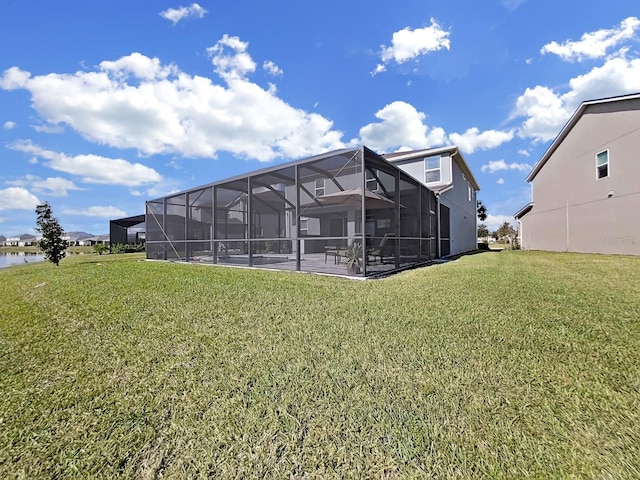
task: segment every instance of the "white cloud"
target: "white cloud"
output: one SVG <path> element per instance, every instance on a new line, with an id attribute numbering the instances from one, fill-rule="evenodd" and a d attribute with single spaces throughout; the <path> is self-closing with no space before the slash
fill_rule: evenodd
<path id="1" fill-rule="evenodd" d="M 3 75 L 0 79 L 0 88 L 7 90 L 12 90 L 22 88 L 26 85 L 30 78 L 30 73 L 22 70 L 17 67 L 12 67 L 4 71 Z"/>
<path id="2" fill-rule="evenodd" d="M 41 192 L 48 195 L 66 197 L 69 190 L 75 190 L 77 191 L 86 190 L 75 185 L 72 181 L 59 177 L 50 177 L 43 180 L 37 180 L 32 183 L 32 187 L 34 191 Z"/>
<path id="3" fill-rule="evenodd" d="M 494 161 L 491 161 L 480 168 L 483 173 L 494 173 L 500 171 L 516 170 L 523 172 L 527 172 L 531 170 L 532 166 L 526 163 L 508 163 L 503 160 L 498 160 Z"/>
<path id="4" fill-rule="evenodd" d="M 375 115 L 381 122 L 368 124 L 360 129 L 361 142 L 374 150 L 384 152 L 396 149 L 402 150 L 428 148 L 446 143 L 446 136 L 444 130 L 438 127 L 430 129 L 424 122 L 426 115 L 418 111 L 410 104 L 400 101 L 395 101 L 378 111 Z"/>
<path id="5" fill-rule="evenodd" d="M 492 232 L 496 230 L 502 225 L 506 222 L 511 224 L 515 228 L 517 228 L 517 223 L 512 215 L 496 215 L 488 214 L 486 219 L 483 223 L 485 224 L 490 232 Z"/>
<path id="6" fill-rule="evenodd" d="M 516 101 L 514 116 L 525 116 L 529 118 L 523 122 L 518 132 L 519 137 L 539 139 L 543 141 L 547 141 L 555 137 L 564 124 L 570 116 L 573 110 L 565 105 L 559 95 L 555 94 L 552 90 L 546 87 L 538 86 L 532 88 L 527 88 L 524 93 Z"/>
<path id="7" fill-rule="evenodd" d="M 52 169 L 81 177 L 83 182 L 88 183 L 134 186 L 159 182 L 162 176 L 154 170 L 139 163 L 131 163 L 122 159 L 113 159 L 90 154 L 84 155 L 68 156 L 62 153 L 47 150 L 28 141 L 18 141 L 9 145 L 9 148 L 38 156 L 46 160 L 46 165 Z"/>
<path id="8" fill-rule="evenodd" d="M 80 191 L 85 189 L 76 186 L 72 181 L 59 177 L 50 177 L 44 180 L 39 177 L 28 174 L 22 179 L 5 182 L 9 185 L 23 187 L 30 187 L 35 192 L 42 193 L 49 196 L 67 197 L 69 190 L 75 190 Z"/>
<path id="9" fill-rule="evenodd" d="M 381 63 L 377 65 L 372 73 L 372 75 L 385 71 L 388 64 L 392 61 L 401 64 L 418 57 L 444 48 L 450 50 L 449 32 L 442 29 L 435 19 L 431 17 L 431 24 L 430 26 L 413 30 L 408 27 L 393 33 L 392 38 L 391 46 L 382 45 L 381 58 Z"/>
<path id="10" fill-rule="evenodd" d="M 636 17 L 628 17 L 621 22 L 619 26 L 609 29 L 602 29 L 594 32 L 584 33 L 579 41 L 574 41 L 568 40 L 561 44 L 553 41 L 543 46 L 541 50 L 541 54 L 551 53 L 559 56 L 562 60 L 569 61 L 582 61 L 586 59 L 594 59 L 604 57 L 609 49 L 613 48 L 625 41 L 634 38 L 638 29 L 640 29 L 640 20 Z"/>
<path id="11" fill-rule="evenodd" d="M 170 8 L 164 11 L 160 12 L 160 16 L 166 19 L 171 21 L 175 25 L 180 21 L 186 18 L 191 17 L 203 18 L 207 11 L 196 3 L 192 3 L 189 7 L 184 7 L 180 6 L 178 9 Z"/>
<path id="12" fill-rule="evenodd" d="M 273 76 L 282 76 L 283 74 L 283 70 L 279 67 L 272 61 L 265 61 L 263 64 L 263 69 Z"/>
<path id="13" fill-rule="evenodd" d="M 39 125 L 35 124 L 37 125 L 30 125 L 36 132 L 43 133 L 54 134 L 59 133 L 63 133 L 65 128 L 61 125 Z"/>
<path id="14" fill-rule="evenodd" d="M 540 86 L 529 88 L 517 99 L 513 117 L 527 117 L 518 130 L 518 136 L 524 138 L 532 138 L 536 141 L 547 141 L 552 139 L 557 135 L 581 102 L 588 100 L 632 93 L 640 91 L 640 58 L 632 59 L 626 59 L 626 51 L 622 51 L 618 57 L 608 59 L 602 66 L 594 68 L 585 74 L 572 78 L 568 83 L 569 89 L 565 94 L 555 92 L 548 87 Z"/>
<path id="15" fill-rule="evenodd" d="M 40 200 L 26 189 L 21 187 L 8 187 L 10 188 L 0 190 L 0 210 L 11 210 L 15 209 L 26 210 L 35 210 L 36 206 L 41 203 Z"/>
<path id="16" fill-rule="evenodd" d="M 83 209 L 69 209 L 63 210 L 63 213 L 69 215 L 74 215 L 95 217 L 110 218 L 125 217 L 127 213 L 122 210 L 112 206 L 93 206 Z"/>
<path id="17" fill-rule="evenodd" d="M 246 75 L 255 71 L 256 67 L 255 63 L 247 51 L 249 44 L 240 40 L 237 36 L 231 37 L 225 33 L 221 40 L 216 43 L 213 47 L 208 47 L 207 52 L 212 60 L 216 73 L 226 80 L 244 79 Z"/>
<path id="18" fill-rule="evenodd" d="M 13 129 L 17 125 L 16 122 L 12 121 L 7 121 L 3 124 L 3 128 L 7 130 L 9 130 Z"/>
<path id="19" fill-rule="evenodd" d="M 513 139 L 514 135 L 513 130 L 507 132 L 492 130 L 481 132 L 476 127 L 472 127 L 464 132 L 463 134 L 453 133 L 449 135 L 450 141 L 459 147 L 462 152 L 467 153 L 472 153 L 476 150 L 487 150 L 495 148 Z"/>
<path id="20" fill-rule="evenodd" d="M 215 69 L 227 86 L 216 84 L 208 78 L 186 74 L 173 65 L 164 65 L 158 60 L 137 53 L 112 61 L 103 61 L 95 72 L 79 71 L 73 74 L 57 73 L 35 76 L 16 67 L 6 70 L 0 78 L 0 89 L 24 89 L 30 92 L 33 107 L 49 125 L 68 125 L 90 141 L 118 148 L 134 148 L 144 155 L 176 154 L 188 157 L 216 158 L 218 151 L 227 151 L 239 157 L 268 161 L 278 158 L 297 158 L 343 147 L 342 132 L 333 129 L 333 123 L 320 115 L 295 108 L 278 98 L 273 87 L 266 89 L 248 80 L 247 75 L 255 71 L 255 63 L 247 52 L 248 44 L 235 37 L 225 36 L 208 51 Z"/>
<path id="21" fill-rule="evenodd" d="M 530 152 L 525 149 L 521 149 L 517 152 L 521 155 L 528 157 L 530 156 Z"/>
<path id="22" fill-rule="evenodd" d="M 589 72 L 571 79 L 569 83 L 570 91 L 562 96 L 562 100 L 574 109 L 584 100 L 600 98 L 631 93 L 640 92 L 640 58 L 628 60 L 624 51 L 623 56 L 609 59 L 603 66 L 594 68 Z"/>
<path id="23" fill-rule="evenodd" d="M 498 178 L 498 181 L 497 179 L 496 184 L 501 185 L 503 185 L 505 182 L 506 181 L 502 178 Z"/>

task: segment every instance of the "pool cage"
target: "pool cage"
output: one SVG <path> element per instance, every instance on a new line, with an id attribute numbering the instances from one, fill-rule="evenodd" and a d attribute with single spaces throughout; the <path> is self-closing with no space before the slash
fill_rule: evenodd
<path id="1" fill-rule="evenodd" d="M 437 198 L 433 192 L 368 148 L 360 147 L 332 152 L 227 179 L 146 202 L 146 250 L 148 259 L 242 266 L 356 276 L 374 276 L 409 267 L 437 258 L 438 248 Z"/>

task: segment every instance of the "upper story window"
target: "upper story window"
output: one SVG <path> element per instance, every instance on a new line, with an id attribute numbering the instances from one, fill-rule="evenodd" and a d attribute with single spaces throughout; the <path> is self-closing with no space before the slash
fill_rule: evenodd
<path id="1" fill-rule="evenodd" d="M 365 188 L 368 190 L 373 191 L 377 191 L 378 189 L 378 183 L 376 177 L 370 170 L 366 170 L 365 175 Z"/>
<path id="2" fill-rule="evenodd" d="M 439 182 L 441 179 L 441 167 L 440 156 L 436 157 L 430 157 L 425 159 L 425 183 L 430 183 Z"/>
<path id="3" fill-rule="evenodd" d="M 468 201 L 473 201 L 474 194 L 474 190 L 470 182 L 467 181 L 468 185 Z"/>
<path id="4" fill-rule="evenodd" d="M 605 178 L 609 176 L 609 150 L 604 150 L 606 151 L 601 152 L 596 155 L 596 171 L 597 179 Z"/>
<path id="5" fill-rule="evenodd" d="M 321 196 L 325 194 L 325 179 L 321 178 L 315 180 L 315 196 L 317 197 Z"/>

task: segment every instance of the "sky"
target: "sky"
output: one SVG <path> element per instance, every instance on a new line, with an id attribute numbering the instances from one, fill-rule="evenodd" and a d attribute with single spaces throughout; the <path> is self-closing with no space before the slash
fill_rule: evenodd
<path id="1" fill-rule="evenodd" d="M 47 201 L 66 232 L 108 233 L 110 219 L 144 214 L 145 201 L 255 170 L 349 146 L 364 145 L 379 153 L 457 145 L 479 184 L 478 197 L 488 209 L 487 227 L 492 231 L 505 221 L 515 224 L 513 214 L 531 200 L 531 189 L 524 179 L 583 100 L 640 92 L 640 6 L 637 0 L 443 0 L 362 1 L 358 0 L 250 1 L 111 0 L 107 3 L 81 0 L 5 0 L 0 6 L 0 232 L 6 236 L 35 232 L 35 205 Z"/>

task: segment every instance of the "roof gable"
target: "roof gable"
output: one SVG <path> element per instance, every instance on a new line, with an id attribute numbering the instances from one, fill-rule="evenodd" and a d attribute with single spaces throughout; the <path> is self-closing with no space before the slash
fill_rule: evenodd
<path id="1" fill-rule="evenodd" d="M 437 155 L 448 154 L 455 160 L 459 167 L 476 191 L 481 190 L 475 178 L 462 155 L 456 146 L 446 146 L 437 148 L 417 150 L 404 152 L 398 152 L 381 155 L 386 159 L 392 163 L 395 162 L 435 156 Z"/>
<path id="2" fill-rule="evenodd" d="M 527 182 L 531 182 L 535 177 L 575 126 L 590 106 L 607 103 L 624 102 L 640 99 L 640 93 L 634 93 L 634 94 L 612 97 L 590 100 L 582 102 L 581 104 L 568 121 L 553 141 L 539 161 L 536 163 L 526 179 Z"/>

